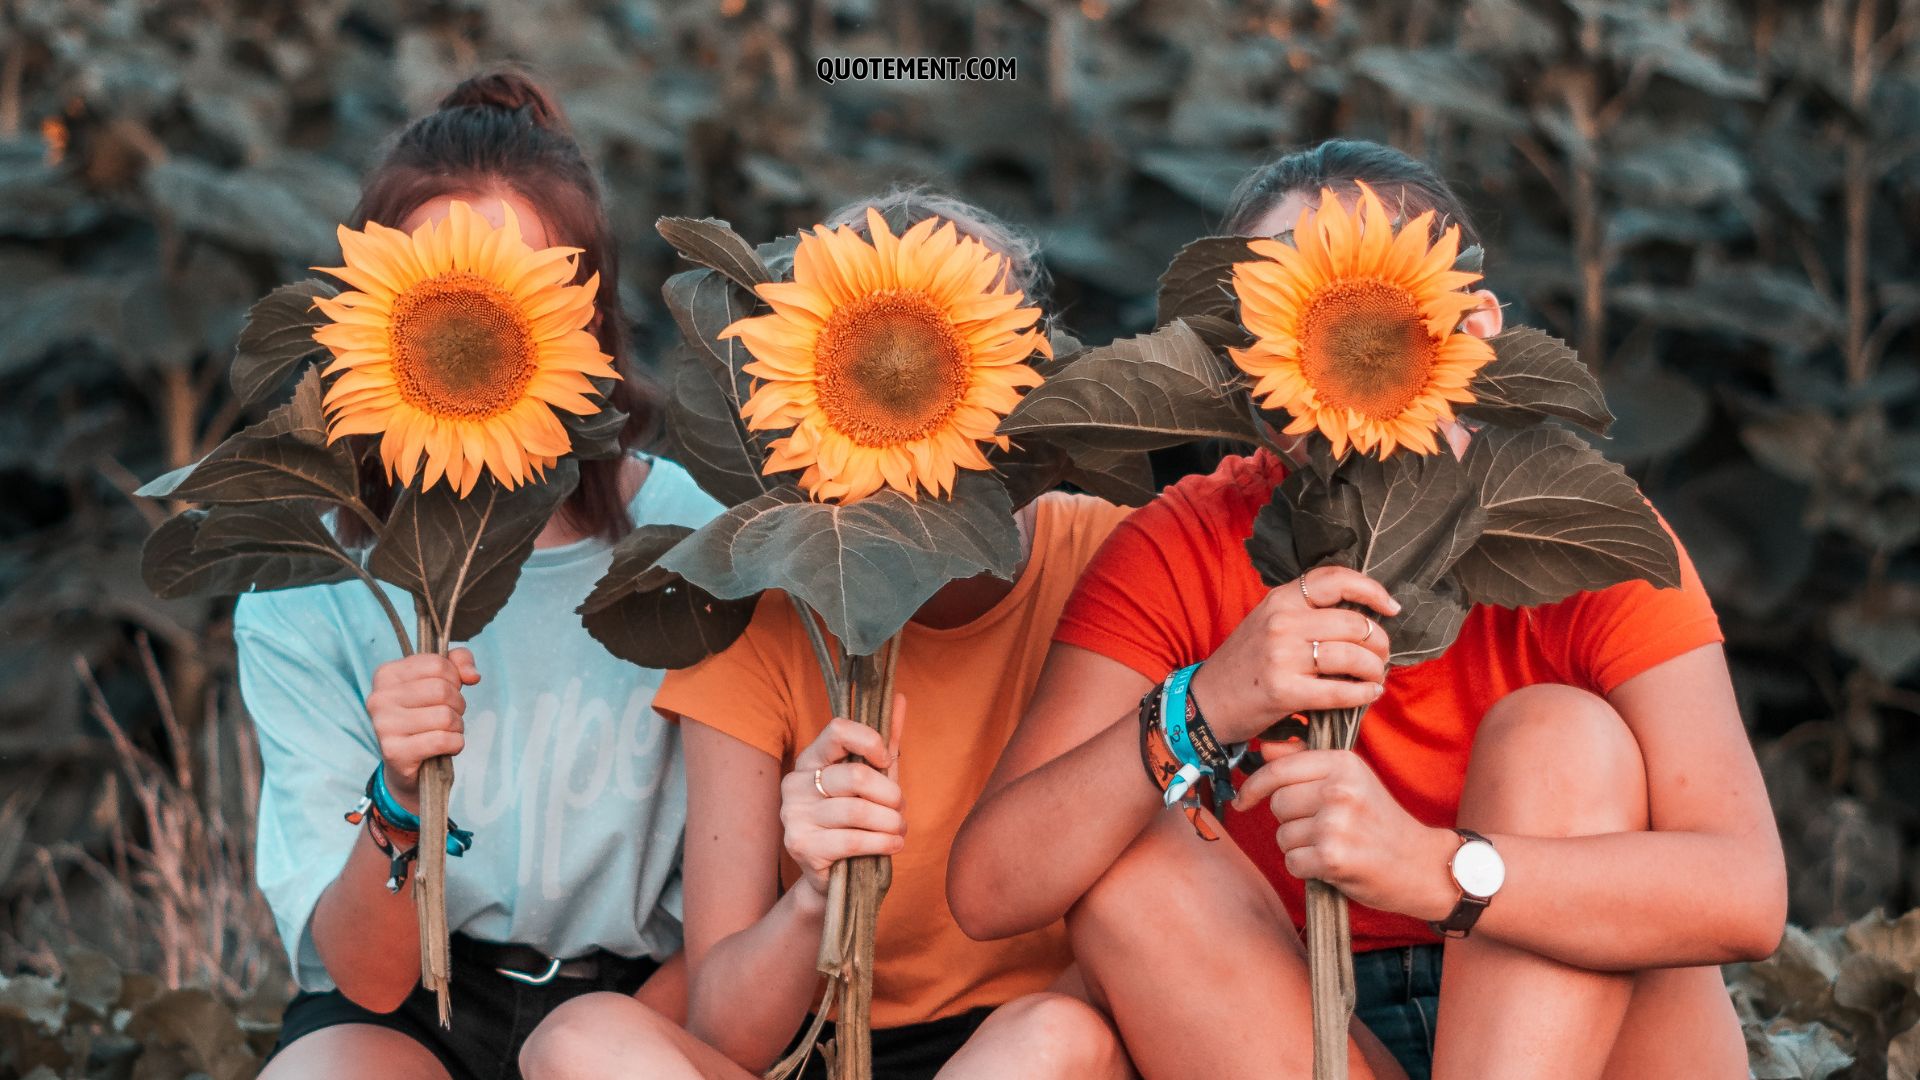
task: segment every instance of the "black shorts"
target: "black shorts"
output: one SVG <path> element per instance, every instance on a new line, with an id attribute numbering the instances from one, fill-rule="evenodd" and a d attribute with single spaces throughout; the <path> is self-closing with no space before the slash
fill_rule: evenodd
<path id="1" fill-rule="evenodd" d="M 991 1007 L 982 1007 L 948 1017 L 899 1027 L 873 1029 L 871 1041 L 874 1080 L 930 1080 L 977 1030 L 992 1011 Z M 798 1075 L 800 1080 L 828 1080 L 824 1059 L 817 1051 Z M 820 1041 L 833 1038 L 835 1024 L 829 1022 L 823 1026 Z M 811 1026 L 812 1017 L 808 1017 L 801 1035 Z"/>
<path id="2" fill-rule="evenodd" d="M 465 938 L 454 936 L 451 953 L 453 1011 L 450 1030 L 439 1026 L 436 996 L 419 987 L 393 1013 L 379 1014 L 356 1004 L 337 991 L 299 993 L 287 1007 L 275 1053 L 305 1035 L 340 1024 L 370 1024 L 404 1033 L 433 1053 L 454 1080 L 519 1080 L 518 1054 L 533 1029 L 559 1005 L 576 996 L 596 991 L 635 992 L 659 966 L 651 959 L 600 955 L 600 971 L 595 978 L 558 978 L 537 987 L 508 978 L 474 956 L 474 946 Z"/>

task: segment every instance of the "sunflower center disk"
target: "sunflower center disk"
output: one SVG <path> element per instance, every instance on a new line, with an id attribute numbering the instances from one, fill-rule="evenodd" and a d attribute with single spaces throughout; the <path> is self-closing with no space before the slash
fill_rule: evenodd
<path id="1" fill-rule="evenodd" d="M 422 282 L 397 298 L 390 334 L 394 376 L 401 396 L 420 411 L 450 419 L 481 419 L 505 412 L 521 399 L 538 366 L 537 347 L 526 319 L 507 292 L 477 275 L 455 272 Z"/>
<path id="2" fill-rule="evenodd" d="M 955 329 L 928 297 L 912 292 L 883 292 L 864 297 L 835 311 L 822 331 L 816 349 L 816 389 L 822 409 L 833 426 L 861 446 L 886 446 L 923 438 L 940 426 L 964 399 L 968 388 L 968 349 Z"/>
<path id="3" fill-rule="evenodd" d="M 1329 285 L 1313 297 L 1304 316 L 1301 343 L 1301 370 L 1323 405 L 1348 408 L 1374 420 L 1397 418 L 1427 387 L 1439 353 L 1413 298 L 1405 289 L 1377 281 L 1342 281 Z"/>

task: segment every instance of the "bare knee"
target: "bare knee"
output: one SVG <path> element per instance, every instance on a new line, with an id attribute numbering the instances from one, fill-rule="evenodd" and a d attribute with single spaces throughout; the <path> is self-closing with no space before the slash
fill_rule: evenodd
<path id="1" fill-rule="evenodd" d="M 312 1080 L 341 1076 L 378 1076 L 399 1080 L 447 1080 L 449 1074 L 432 1052 L 415 1039 L 399 1031 L 371 1024 L 352 1023 L 323 1028 L 301 1037 L 279 1051 L 261 1074 L 262 1080 Z"/>
<path id="2" fill-rule="evenodd" d="M 1484 830 L 1543 836 L 1570 836 L 1639 830 L 1649 827 L 1645 770 L 1636 738 L 1612 706 L 1594 694 L 1565 685 L 1536 685 L 1509 694 L 1487 712 L 1476 734 L 1460 808 L 1459 823 Z"/>
<path id="3" fill-rule="evenodd" d="M 606 991 L 581 995 L 558 1006 L 537 1025 L 524 1044 L 519 1057 L 521 1074 L 531 1080 L 582 1080 L 606 1076 L 606 1051 L 617 1042 L 620 1055 L 636 1061 L 650 1058 L 649 1049 L 667 1052 L 672 1045 L 663 1028 L 670 1023 L 628 996 Z"/>
<path id="4" fill-rule="evenodd" d="M 1039 1077 L 1089 1077 L 1115 1075 L 1122 1070 L 1126 1055 L 1118 1035 L 1104 1014 L 1086 1002 L 1062 993 L 1044 992 L 1022 997 L 997 1008 L 989 1020 L 1003 1036 L 1021 1048 L 1023 1061 L 1029 1063 L 1027 1075 Z"/>

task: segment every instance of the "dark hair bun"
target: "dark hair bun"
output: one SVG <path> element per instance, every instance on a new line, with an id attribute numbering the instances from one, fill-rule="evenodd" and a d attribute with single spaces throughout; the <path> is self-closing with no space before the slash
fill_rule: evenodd
<path id="1" fill-rule="evenodd" d="M 529 74 L 516 68 L 503 68 L 470 77 L 459 84 L 441 99 L 437 108 L 443 110 L 467 107 L 489 108 L 510 112 L 521 112 L 536 126 L 561 133 L 571 133 L 564 113 L 554 97 Z"/>

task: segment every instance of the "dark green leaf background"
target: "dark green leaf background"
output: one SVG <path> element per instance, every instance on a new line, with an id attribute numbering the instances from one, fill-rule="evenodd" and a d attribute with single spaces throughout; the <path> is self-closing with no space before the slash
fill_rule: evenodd
<path id="1" fill-rule="evenodd" d="M 1793 918 L 1813 927 L 1920 902 L 1920 654 L 1913 643 L 1920 569 L 1920 84 L 1909 4 L 1878 3 L 1870 78 L 1854 80 L 1854 0 L 1822 5 L 1748 0 L 1439 0 L 1421 4 L 911 1 L 889 4 L 631 0 L 530 5 L 170 3 L 13 4 L 0 19 L 0 590 L 0 973 L 19 970 L 29 942 L 64 940 L 33 851 L 113 853 L 106 742 L 74 658 L 83 658 L 136 744 L 172 746 L 136 646 L 143 631 L 155 646 L 172 712 L 196 755 L 211 720 L 227 746 L 238 728 L 224 603 L 153 600 L 141 582 L 141 542 L 167 508 L 125 493 L 203 455 L 265 410 L 238 402 L 228 377 L 234 339 L 250 304 L 338 259 L 333 238 L 383 140 L 477 62 L 515 57 L 548 74 L 606 180 L 638 363 L 658 371 L 677 332 L 659 297 L 663 281 L 689 268 L 652 229 L 658 217 L 723 219 L 754 244 L 814 223 L 843 201 L 902 182 L 931 181 L 1035 230 L 1051 280 L 1049 310 L 1095 346 L 1139 336 L 1156 326 L 1156 283 L 1184 244 L 1216 234 L 1235 182 L 1272 152 L 1341 132 L 1391 142 L 1427 158 L 1463 192 L 1485 236 L 1485 270 L 1509 317 L 1577 347 L 1616 417 L 1604 453 L 1626 467 L 1686 542 L 1721 614 L 1745 718 L 1760 750 L 1790 856 Z M 937 54 L 956 49 L 1017 60 L 1011 82 L 818 82 L 810 72 L 818 56 Z M 76 922 L 113 929 L 155 971 L 159 921 L 123 930 L 84 863 L 55 856 Z M 276 949 L 258 911 L 234 915 L 233 978 L 258 983 Z M 1154 454 L 1160 483 L 1212 463 L 1204 446 Z M 703 415 L 718 419 L 737 388 L 714 382 Z M 1225 332 L 1216 310 L 1188 323 L 1206 341 Z M 217 782 L 236 792 L 243 774 L 230 754 Z M 750 470 L 696 466 L 750 488 Z M 791 253 L 758 251 L 776 275 Z"/>

